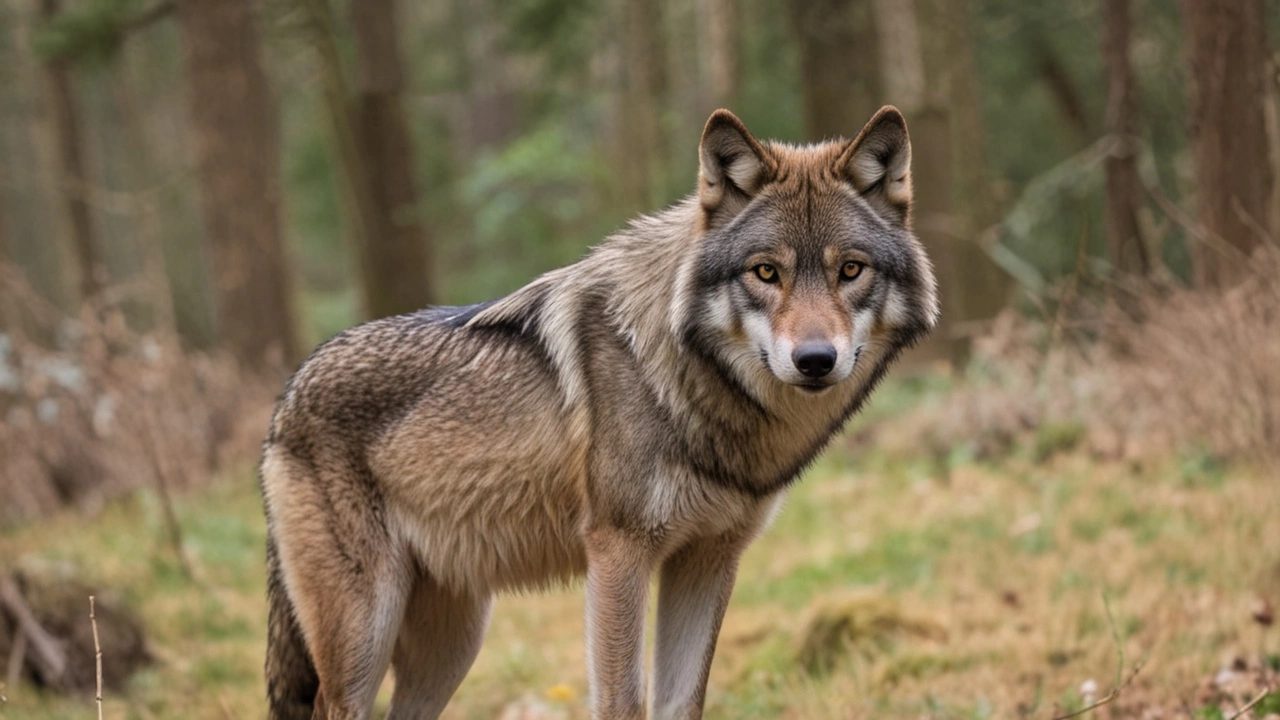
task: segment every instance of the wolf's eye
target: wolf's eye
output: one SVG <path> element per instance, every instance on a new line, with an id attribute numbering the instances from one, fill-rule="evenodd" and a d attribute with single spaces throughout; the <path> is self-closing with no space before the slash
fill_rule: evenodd
<path id="1" fill-rule="evenodd" d="M 761 264 L 754 267 L 753 269 L 758 278 L 767 283 L 774 283 L 778 281 L 778 273 L 774 266 L 767 264 Z"/>
<path id="2" fill-rule="evenodd" d="M 841 269 L 841 278 L 846 281 L 850 281 L 856 279 L 861 273 L 865 264 L 854 261 L 845 262 Z"/>

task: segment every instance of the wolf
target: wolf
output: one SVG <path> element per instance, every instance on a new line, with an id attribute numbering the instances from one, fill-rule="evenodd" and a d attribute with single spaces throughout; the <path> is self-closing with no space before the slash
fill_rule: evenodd
<path id="1" fill-rule="evenodd" d="M 389 663 L 395 675 L 390 718 L 436 718 L 478 655 L 495 594 L 542 589 L 585 576 L 587 668 L 591 713 L 596 720 L 686 720 L 702 717 L 707 678 L 740 556 L 771 520 L 796 478 L 863 403 L 899 353 L 933 328 L 939 311 L 934 275 L 924 249 L 911 230 L 910 141 L 901 112 L 885 106 L 853 138 L 805 146 L 759 141 L 726 109 L 712 114 L 701 137 L 697 191 L 666 210 L 635 220 L 574 264 L 545 274 L 502 299 L 467 307 L 438 307 L 361 324 L 322 344 L 289 380 L 271 421 L 259 471 L 268 525 L 269 620 L 266 674 L 271 718 L 367 718 Z M 652 681 L 644 679 L 645 620 L 651 576 L 659 577 Z"/>

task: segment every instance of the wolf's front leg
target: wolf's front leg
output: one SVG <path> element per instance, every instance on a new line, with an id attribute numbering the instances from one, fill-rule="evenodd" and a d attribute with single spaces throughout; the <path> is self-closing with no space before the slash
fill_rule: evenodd
<path id="1" fill-rule="evenodd" d="M 739 559 L 746 544 L 744 537 L 720 537 L 695 540 L 672 555 L 663 563 L 660 583 L 655 654 L 652 712 L 653 720 L 699 720 L 702 716 L 706 686 L 720 626 L 733 588 Z"/>
<path id="2" fill-rule="evenodd" d="M 587 533 L 586 627 L 588 676 L 593 720 L 642 720 L 644 716 L 644 684 L 643 669 L 644 627 L 651 559 L 651 552 L 642 541 L 614 528 L 597 528 Z"/>

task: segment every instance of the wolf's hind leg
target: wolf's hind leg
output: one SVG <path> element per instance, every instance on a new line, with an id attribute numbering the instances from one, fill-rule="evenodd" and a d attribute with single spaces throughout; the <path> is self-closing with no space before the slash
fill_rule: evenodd
<path id="1" fill-rule="evenodd" d="M 314 717 L 329 720 L 360 720 L 369 717 L 379 687 L 385 676 L 407 593 L 404 578 L 385 575 L 379 577 L 348 577 L 346 583 L 334 583 L 326 587 L 311 587 L 306 590 L 315 614 L 300 613 L 321 685 Z"/>
<path id="2" fill-rule="evenodd" d="M 437 718 L 470 668 L 481 646 L 489 621 L 492 598 L 488 595 L 474 596 L 452 592 L 424 573 L 416 582 L 410 594 L 392 660 L 395 684 L 388 720 L 412 718 L 426 720 Z"/>
<path id="3" fill-rule="evenodd" d="M 330 463 L 328 473 L 320 474 L 277 451 L 269 451 L 264 462 L 264 484 L 285 588 L 320 684 L 312 717 L 330 720 L 368 718 L 378 689 L 385 675 L 410 587 L 411 564 L 406 549 L 392 539 L 375 498 L 371 501 L 355 472 L 346 472 L 338 462 Z"/>

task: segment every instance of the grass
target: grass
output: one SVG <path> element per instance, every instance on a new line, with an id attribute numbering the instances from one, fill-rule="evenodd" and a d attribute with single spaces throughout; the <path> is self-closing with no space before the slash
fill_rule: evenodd
<path id="1" fill-rule="evenodd" d="M 1081 706 L 1080 684 L 1093 678 L 1104 695 L 1116 674 L 1116 633 L 1129 664 L 1143 660 L 1143 670 L 1112 710 L 1127 717 L 1144 707 L 1199 708 L 1197 690 L 1228 658 L 1280 652 L 1280 639 L 1249 617 L 1257 597 L 1280 597 L 1280 494 L 1262 473 L 1209 461 L 1193 453 L 1148 467 L 1096 463 L 1078 450 L 1043 452 L 1075 431 L 1057 429 L 999 465 L 888 456 L 844 441 L 807 475 L 768 534 L 747 553 L 718 650 L 706 716 L 714 720 L 765 718 L 1042 718 Z M 161 662 L 133 678 L 129 693 L 106 698 L 107 718 L 247 718 L 263 716 L 261 661 L 264 652 L 263 523 L 251 468 L 229 472 L 220 483 L 178 498 L 178 511 L 199 583 L 186 580 L 165 541 L 163 518 L 154 495 L 144 492 L 111 505 L 91 521 L 70 514 L 0 536 L 0 560 L 25 568 L 60 568 L 123 598 L 145 618 Z M 580 589 L 501 599 L 484 649 L 445 717 L 495 719 L 512 702 L 531 697 L 551 708 L 551 717 L 586 718 Z M 93 698 L 62 698 L 24 686 L 6 689 L 0 718 L 91 718 Z M 851 615 L 820 670 L 807 670 L 799 660 L 803 642 L 831 611 Z M 889 390 L 891 404 L 917 391 Z"/>

